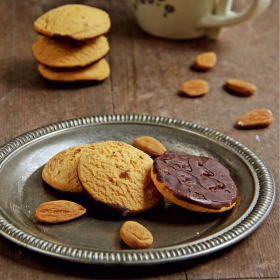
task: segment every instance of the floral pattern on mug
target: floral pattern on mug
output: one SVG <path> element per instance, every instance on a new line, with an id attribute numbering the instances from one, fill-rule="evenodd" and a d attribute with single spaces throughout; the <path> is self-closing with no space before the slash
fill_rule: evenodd
<path id="1" fill-rule="evenodd" d="M 175 12 L 175 8 L 174 5 L 172 5 L 168 4 L 166 0 L 135 0 L 133 4 L 134 9 L 137 10 L 139 4 L 146 4 L 155 5 L 162 8 L 163 6 L 163 17 L 167 17 L 169 13 L 170 14 Z"/>

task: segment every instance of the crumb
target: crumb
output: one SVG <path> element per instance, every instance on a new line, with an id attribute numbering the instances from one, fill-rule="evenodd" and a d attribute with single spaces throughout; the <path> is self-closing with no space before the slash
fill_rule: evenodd
<path id="1" fill-rule="evenodd" d="M 120 174 L 120 178 L 125 178 L 125 179 L 129 177 L 129 174 L 127 174 L 131 171 L 129 169 L 125 171 Z"/>
<path id="2" fill-rule="evenodd" d="M 48 94 L 47 93 L 47 92 L 43 90 L 42 93 L 44 95 Z"/>
<path id="3" fill-rule="evenodd" d="M 201 234 L 197 231 L 196 230 L 196 235 L 197 235 Z"/>

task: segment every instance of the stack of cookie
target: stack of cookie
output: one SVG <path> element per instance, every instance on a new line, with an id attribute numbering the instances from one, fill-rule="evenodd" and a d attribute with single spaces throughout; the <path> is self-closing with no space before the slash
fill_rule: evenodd
<path id="1" fill-rule="evenodd" d="M 109 77 L 110 73 L 110 68 L 108 62 L 104 59 L 110 48 L 106 37 L 101 35 L 107 33 L 111 25 L 109 15 L 102 10 L 84 5 L 64 5 L 48 12 L 39 17 L 34 23 L 35 29 L 40 34 L 33 45 L 32 50 L 35 57 L 39 64 L 38 69 L 39 73 L 45 78 L 49 80 L 66 82 L 81 81 L 101 81 Z"/>

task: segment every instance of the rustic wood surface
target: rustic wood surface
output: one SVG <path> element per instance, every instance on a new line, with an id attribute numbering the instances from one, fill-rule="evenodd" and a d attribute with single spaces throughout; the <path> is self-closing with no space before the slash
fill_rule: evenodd
<path id="1" fill-rule="evenodd" d="M 229 135 L 247 146 L 260 156 L 274 174 L 279 193 L 279 1 L 275 0 L 263 16 L 234 27 L 224 29 L 220 41 L 214 42 L 206 39 L 178 42 L 156 39 L 144 33 L 136 26 L 131 11 L 123 0 L 93 1 L 33 0 L 0 0 L 0 9 L 0 145 L 25 132 L 50 123 L 83 116 L 107 114 L 147 114 L 178 118 L 208 126 Z M 271 214 L 263 224 L 254 232 L 244 240 L 233 246 L 213 254 L 185 262 L 142 268 L 112 268 L 70 263 L 33 252 L 16 245 L 0 236 L 0 279 L 166 279 L 261 279 L 279 278 L 279 194 Z M 111 47 L 111 51 L 107 57 L 112 69 L 111 77 L 99 85 L 74 88 L 58 87 L 41 79 L 37 72 L 37 64 L 31 53 L 31 46 L 36 36 L 32 23 L 37 17 L 50 9 L 63 4 L 76 2 L 99 7 L 108 11 L 112 21 L 112 27 L 108 35 Z M 275 121 L 270 127 L 260 129 L 240 130 L 233 126 L 239 115 L 256 108 L 268 108 L 274 113 Z M 202 78 L 210 83 L 210 91 L 205 97 L 194 99 L 184 97 L 179 91 L 182 82 L 192 78 Z M 254 96 L 246 98 L 233 95 L 223 88 L 225 81 L 229 77 L 247 80 L 255 84 L 259 88 Z M 209 72 L 195 72 L 190 68 L 196 54 L 204 51 L 215 51 L 218 56 L 218 64 Z M 235 10 L 242 10 L 247 0 L 237 0 L 235 4 Z"/>

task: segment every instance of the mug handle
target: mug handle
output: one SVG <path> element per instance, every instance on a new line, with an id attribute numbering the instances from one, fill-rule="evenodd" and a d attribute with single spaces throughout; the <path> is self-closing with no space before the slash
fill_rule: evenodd
<path id="1" fill-rule="evenodd" d="M 199 28 L 214 28 L 216 32 L 213 32 L 212 36 L 209 33 L 210 37 L 216 37 L 217 37 L 219 32 L 219 27 L 231 26 L 242 22 L 247 20 L 255 18 L 262 14 L 269 6 L 272 0 L 253 0 L 251 4 L 247 9 L 242 12 L 238 13 L 231 11 L 232 0 L 220 0 L 215 10 L 215 14 L 210 13 L 205 16 L 199 20 L 195 25 Z"/>

